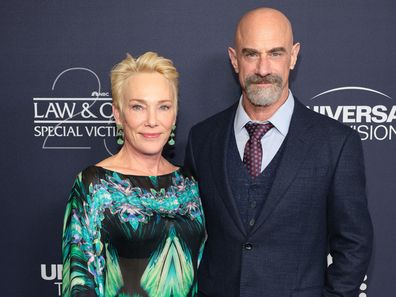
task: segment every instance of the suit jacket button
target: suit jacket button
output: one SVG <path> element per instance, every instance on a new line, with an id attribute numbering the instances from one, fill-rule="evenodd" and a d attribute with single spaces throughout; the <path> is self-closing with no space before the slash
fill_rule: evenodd
<path id="1" fill-rule="evenodd" d="M 246 250 L 252 250 L 253 249 L 253 245 L 251 243 L 248 243 L 244 244 L 245 251 Z"/>

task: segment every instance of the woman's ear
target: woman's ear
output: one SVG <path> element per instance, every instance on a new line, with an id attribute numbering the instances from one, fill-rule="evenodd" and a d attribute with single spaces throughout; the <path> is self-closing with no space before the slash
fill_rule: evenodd
<path id="1" fill-rule="evenodd" d="M 118 108 L 113 104 L 112 105 L 112 110 L 115 121 L 117 125 L 122 125 L 122 115 Z"/>

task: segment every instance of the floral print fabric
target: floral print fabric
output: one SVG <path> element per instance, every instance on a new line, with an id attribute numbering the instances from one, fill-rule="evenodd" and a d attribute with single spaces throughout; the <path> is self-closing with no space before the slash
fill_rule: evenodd
<path id="1" fill-rule="evenodd" d="M 188 297 L 197 296 L 197 270 L 206 238 L 205 223 L 197 183 L 191 175 L 180 169 L 172 173 L 160 176 L 136 176 L 126 175 L 92 165 L 78 175 L 73 186 L 66 209 L 63 234 L 63 273 L 62 296 L 151 297 Z"/>

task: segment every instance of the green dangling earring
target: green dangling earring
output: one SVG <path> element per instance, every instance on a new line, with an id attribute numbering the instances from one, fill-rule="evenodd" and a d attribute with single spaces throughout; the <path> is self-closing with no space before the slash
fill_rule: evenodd
<path id="1" fill-rule="evenodd" d="M 172 125 L 172 128 L 169 141 L 168 140 L 168 144 L 172 146 L 175 145 L 175 139 L 174 141 L 175 134 L 174 132 L 176 128 L 176 125 Z"/>
<path id="2" fill-rule="evenodd" d="M 116 136 L 117 140 L 117 144 L 119 145 L 123 145 L 124 143 L 124 132 L 121 125 L 117 125 L 117 134 Z"/>

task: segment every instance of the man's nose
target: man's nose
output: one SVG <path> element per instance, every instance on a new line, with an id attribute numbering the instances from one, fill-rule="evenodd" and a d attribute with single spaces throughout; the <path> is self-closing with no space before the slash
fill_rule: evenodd
<path id="1" fill-rule="evenodd" d="M 268 58 L 264 56 L 262 56 L 257 60 L 256 69 L 256 74 L 257 74 L 263 77 L 271 73 L 271 67 L 270 62 Z"/>

